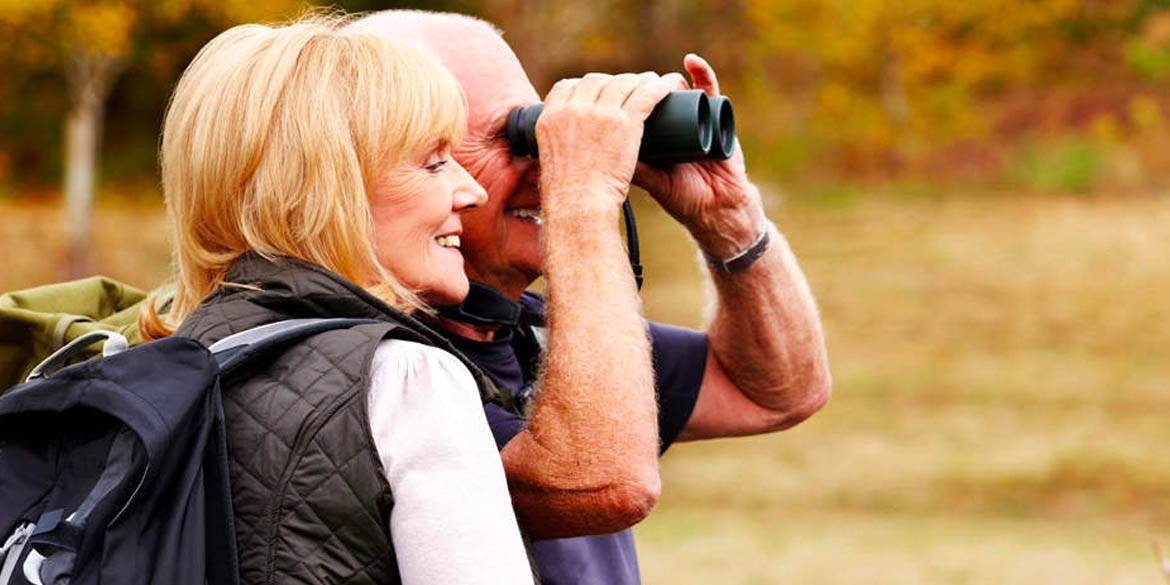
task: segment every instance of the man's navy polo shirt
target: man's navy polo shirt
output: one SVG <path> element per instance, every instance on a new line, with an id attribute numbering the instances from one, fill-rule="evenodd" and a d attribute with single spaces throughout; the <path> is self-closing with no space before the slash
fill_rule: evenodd
<path id="1" fill-rule="evenodd" d="M 614 534 L 536 541 L 533 547 L 544 585 L 632 585 L 641 583 L 632 530 L 628 529 Z M 692 413 L 703 377 L 707 353 L 707 337 L 701 332 L 651 322 L 649 326 L 657 388 L 661 447 L 663 451 L 676 439 Z M 454 345 L 498 384 L 515 392 L 534 381 L 537 372 L 526 371 L 512 344 L 514 331 L 502 329 L 493 341 L 479 342 L 445 332 Z M 484 404 L 488 424 L 500 449 L 525 427 L 526 421 L 493 403 Z M 534 293 L 524 292 L 520 302 L 526 311 L 543 311 L 543 299 Z"/>

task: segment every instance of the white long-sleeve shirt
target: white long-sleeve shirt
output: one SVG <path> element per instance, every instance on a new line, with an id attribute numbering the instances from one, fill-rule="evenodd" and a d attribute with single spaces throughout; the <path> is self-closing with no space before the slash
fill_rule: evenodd
<path id="1" fill-rule="evenodd" d="M 456 358 L 440 349 L 402 340 L 381 341 L 373 356 L 369 408 L 372 435 L 394 498 L 389 527 L 404 585 L 533 584 L 532 575 L 511 505 L 501 461 L 485 419 L 477 387 L 467 368 Z"/>

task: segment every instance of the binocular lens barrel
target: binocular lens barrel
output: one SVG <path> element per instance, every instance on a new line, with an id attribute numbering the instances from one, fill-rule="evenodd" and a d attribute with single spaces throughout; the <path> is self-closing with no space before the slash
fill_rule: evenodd
<path id="1" fill-rule="evenodd" d="M 712 145 L 707 160 L 715 161 L 728 159 L 732 156 L 735 142 L 735 123 L 733 110 L 729 99 L 723 95 L 722 96 L 708 97 L 710 109 L 711 125 L 717 134 L 713 139 Z"/>
<path id="2" fill-rule="evenodd" d="M 707 160 L 724 160 L 732 155 L 735 138 L 735 127 L 733 110 L 729 99 L 723 96 L 709 97 L 701 90 L 672 91 L 655 107 L 645 122 L 638 160 L 658 165 L 666 165 Z M 513 153 L 519 156 L 539 156 L 535 131 L 536 124 L 543 107 L 542 103 L 513 109 L 508 116 L 506 132 Z"/>

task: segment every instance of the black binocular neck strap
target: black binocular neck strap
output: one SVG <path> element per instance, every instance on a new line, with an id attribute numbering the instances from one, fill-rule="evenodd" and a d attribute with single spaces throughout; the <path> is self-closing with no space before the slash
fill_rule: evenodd
<path id="1" fill-rule="evenodd" d="M 632 270 L 635 278 L 637 289 L 640 290 L 643 283 L 643 268 L 640 263 L 640 251 L 635 218 L 632 206 L 628 196 L 623 203 L 622 209 L 626 233 L 628 254 Z"/>

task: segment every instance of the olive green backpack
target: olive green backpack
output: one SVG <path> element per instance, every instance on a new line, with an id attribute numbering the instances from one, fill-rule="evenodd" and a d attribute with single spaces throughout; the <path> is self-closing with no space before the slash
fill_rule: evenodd
<path id="1" fill-rule="evenodd" d="M 55 351 L 77 337 L 96 330 L 114 331 L 124 336 L 131 345 L 142 343 L 135 321 L 148 294 L 144 291 L 106 277 L 96 276 L 88 278 L 0 294 L 0 393 L 22 381 L 35 366 Z M 100 353 L 101 343 L 95 343 L 78 360 L 88 359 Z"/>

